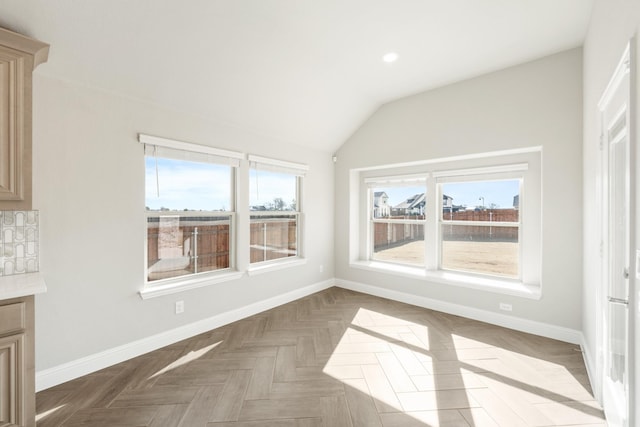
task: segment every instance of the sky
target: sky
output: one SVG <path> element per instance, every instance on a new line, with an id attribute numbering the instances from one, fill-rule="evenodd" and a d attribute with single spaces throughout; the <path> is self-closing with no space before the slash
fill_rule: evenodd
<path id="1" fill-rule="evenodd" d="M 145 194 L 146 206 L 152 210 L 158 210 L 162 207 L 171 210 L 215 211 L 220 210 L 231 210 L 231 174 L 229 166 L 219 165 L 162 158 L 157 158 L 157 181 L 156 177 L 156 158 L 147 155 L 145 159 Z"/>
<path id="2" fill-rule="evenodd" d="M 163 208 L 178 211 L 188 210 L 199 211 L 228 211 L 232 208 L 231 197 L 231 170 L 229 166 L 162 158 L 157 158 L 157 180 L 156 176 L 156 158 L 149 156 L 145 158 L 145 205 L 152 210 L 159 210 Z M 274 198 L 281 197 L 288 207 L 296 197 L 296 186 L 297 181 L 294 175 L 264 171 L 250 170 L 250 206 L 258 206 L 273 202 Z"/>
<path id="3" fill-rule="evenodd" d="M 443 193 L 453 198 L 453 205 L 461 205 L 469 207 L 490 207 L 494 204 L 496 208 L 513 208 L 513 197 L 519 194 L 519 180 L 503 180 L 501 181 L 480 181 L 461 183 L 448 183 L 442 184 L 442 189 Z M 480 198 L 484 198 L 484 201 Z"/>
<path id="4" fill-rule="evenodd" d="M 231 171 L 229 166 L 161 158 L 157 158 L 157 181 L 156 177 L 156 158 L 149 156 L 145 158 L 145 180 L 146 206 L 152 210 L 158 210 L 162 207 L 170 210 L 219 211 L 227 211 L 231 209 Z M 513 197 L 519 193 L 519 180 L 501 180 L 499 181 L 474 181 L 462 183 L 441 183 L 443 193 L 453 198 L 453 204 L 457 206 L 461 205 L 471 209 L 482 206 L 490 208 L 493 203 L 498 208 L 513 208 Z M 288 208 L 296 198 L 296 177 L 288 174 L 250 169 L 250 206 L 261 206 L 270 204 L 278 197 L 283 199 Z M 389 205 L 394 206 L 415 195 L 425 192 L 424 186 L 411 186 L 409 187 L 387 187 L 375 188 L 374 191 L 385 191 L 389 197 Z"/>
<path id="5" fill-rule="evenodd" d="M 453 198 L 453 204 L 457 206 L 465 206 L 470 209 L 483 206 L 490 207 L 492 203 L 498 208 L 513 208 L 513 197 L 519 193 L 519 180 L 502 180 L 500 181 L 480 181 L 461 183 L 447 183 L 441 184 L 443 193 Z M 392 206 L 397 205 L 413 195 L 425 192 L 424 186 L 412 186 L 410 187 L 385 187 L 375 188 L 374 191 L 385 191 L 389 197 L 388 203 Z"/>
<path id="6" fill-rule="evenodd" d="M 250 206 L 263 206 L 273 202 L 274 198 L 282 198 L 288 208 L 296 198 L 297 179 L 294 175 L 282 173 L 278 173 L 261 170 L 250 169 Z"/>

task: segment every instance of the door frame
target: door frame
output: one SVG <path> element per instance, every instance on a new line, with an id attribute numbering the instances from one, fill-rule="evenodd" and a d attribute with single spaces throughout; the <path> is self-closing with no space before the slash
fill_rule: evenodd
<path id="1" fill-rule="evenodd" d="M 638 279 L 638 258 L 636 232 L 637 227 L 636 220 L 636 165 L 638 164 L 636 138 L 636 65 L 635 61 L 636 41 L 634 36 L 629 42 L 604 92 L 597 105 L 598 109 L 599 153 L 597 199 L 601 206 L 598 213 L 600 226 L 600 273 L 601 283 L 597 290 L 597 340 L 598 344 L 597 359 L 597 378 L 595 386 L 595 393 L 600 403 L 604 405 L 604 392 L 606 360 L 608 347 L 606 327 L 607 323 L 608 297 L 608 288 L 610 277 L 610 257 L 609 250 L 610 238 L 609 229 L 610 225 L 609 210 L 610 185 L 609 178 L 610 161 L 609 152 L 609 143 L 604 136 L 606 126 L 602 118 L 604 110 L 627 74 L 629 78 L 629 88 L 627 116 L 628 120 L 627 127 L 629 150 L 629 238 L 628 246 L 629 256 L 629 273 L 627 349 L 627 425 L 633 425 L 639 415 L 633 411 L 636 391 L 635 372 L 639 368 L 634 362 L 636 358 L 635 345 L 636 326 L 635 322 L 636 300 L 635 296 Z"/>

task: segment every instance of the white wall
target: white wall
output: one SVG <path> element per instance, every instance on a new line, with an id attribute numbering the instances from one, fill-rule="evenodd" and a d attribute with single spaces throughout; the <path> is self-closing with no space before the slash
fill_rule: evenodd
<path id="1" fill-rule="evenodd" d="M 272 140 L 208 119 L 189 116 L 135 100 L 47 77 L 37 69 L 34 84 L 34 208 L 41 211 L 41 266 L 49 291 L 36 297 L 37 372 L 64 364 L 260 301 L 330 279 L 333 275 L 333 165 L 330 153 L 314 151 L 295 145 Z M 143 287 L 145 230 L 144 211 L 144 171 L 143 148 L 135 139 L 139 132 L 307 164 L 311 167 L 305 181 L 306 235 L 306 265 L 259 275 L 176 294 L 142 301 L 137 293 Z M 174 316 L 174 302 L 184 300 L 187 312 Z M 319 265 L 324 265 L 324 273 L 319 273 Z"/>
<path id="2" fill-rule="evenodd" d="M 600 284 L 600 265 L 598 235 L 592 231 L 601 228 L 596 215 L 600 208 L 596 199 L 598 150 L 599 141 L 597 104 L 605 89 L 617 65 L 630 38 L 637 34 L 640 28 L 640 3 L 636 0 L 596 0 L 594 6 L 588 33 L 584 45 L 584 214 L 584 273 L 583 328 L 589 355 L 595 365 L 601 357 L 598 328 L 601 323 L 596 298 Z M 631 305 L 636 320 L 631 325 L 640 325 L 640 296 L 637 292 L 632 297 Z M 637 365 L 640 353 L 640 327 L 636 327 L 635 358 Z M 640 408 L 640 393 L 636 393 L 635 404 L 631 403 L 630 408 Z M 636 48 L 636 69 L 640 68 L 640 49 Z M 636 369 L 634 384 L 640 384 L 640 369 Z M 636 87 L 634 103 L 639 106 L 640 96 Z M 640 185 L 635 184 L 636 199 L 640 198 Z M 640 218 L 635 217 L 636 232 L 640 231 Z M 635 423 L 632 419 L 631 425 L 637 425 L 640 414 L 636 414 Z M 640 123 L 640 116 L 636 111 L 636 124 Z M 636 235 L 636 242 L 640 242 L 640 235 Z M 634 143 L 638 146 L 637 134 Z M 636 290 L 640 292 L 640 287 L 636 285 Z M 640 161 L 636 160 L 636 169 Z"/>
<path id="3" fill-rule="evenodd" d="M 499 301 L 513 304 L 513 316 L 575 330 L 581 330 L 582 268 L 582 146 L 582 49 L 574 49 L 535 61 L 392 102 L 381 107 L 339 150 L 336 170 L 336 277 L 444 302 L 459 304 L 475 310 L 499 312 Z M 349 169 L 527 147 L 542 146 L 543 179 L 542 236 L 542 300 L 534 300 L 451 286 L 375 272 L 349 268 L 349 227 L 355 226 L 349 222 Z"/>

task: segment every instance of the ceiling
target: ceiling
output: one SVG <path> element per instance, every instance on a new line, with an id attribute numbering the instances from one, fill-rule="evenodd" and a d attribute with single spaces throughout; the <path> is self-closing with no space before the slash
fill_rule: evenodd
<path id="1" fill-rule="evenodd" d="M 378 107 L 388 101 L 582 45 L 589 19 L 593 0 L 169 0 L 0 0 L 0 25 L 51 44 L 50 58 L 36 72 L 160 104 L 169 108 L 247 129 L 254 133 L 326 151 L 336 150 Z M 400 58 L 392 64 L 382 62 L 383 54 L 396 51 Z"/>

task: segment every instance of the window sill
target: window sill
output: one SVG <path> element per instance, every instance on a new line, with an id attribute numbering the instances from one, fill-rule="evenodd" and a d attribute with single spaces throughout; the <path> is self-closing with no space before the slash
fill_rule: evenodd
<path id="1" fill-rule="evenodd" d="M 373 261 L 352 261 L 349 267 L 365 270 L 381 272 L 416 279 L 421 279 L 427 281 L 497 293 L 538 300 L 541 298 L 541 293 L 540 286 L 531 285 L 516 281 L 494 277 L 484 277 L 448 271 L 430 271 L 420 267 L 416 267 Z"/>
<path id="2" fill-rule="evenodd" d="M 230 272 L 218 273 L 188 278 L 178 279 L 162 284 L 152 284 L 148 285 L 138 293 L 143 300 L 172 294 L 224 282 L 238 279 L 242 277 L 245 273 L 237 271 L 228 271 Z"/>
<path id="3" fill-rule="evenodd" d="M 248 275 L 252 276 L 264 273 L 306 264 L 307 262 L 306 258 L 299 258 L 295 257 L 297 258 L 283 260 L 269 261 L 254 265 L 250 267 L 247 271 Z"/>

